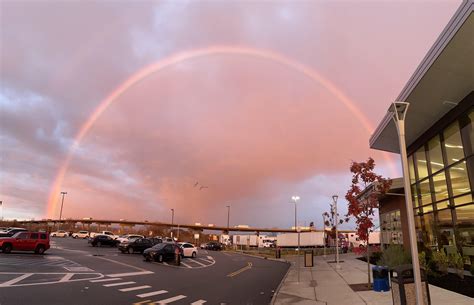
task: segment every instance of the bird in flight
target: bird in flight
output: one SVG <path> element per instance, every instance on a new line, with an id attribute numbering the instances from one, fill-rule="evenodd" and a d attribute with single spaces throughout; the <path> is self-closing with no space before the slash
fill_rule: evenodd
<path id="1" fill-rule="evenodd" d="M 194 185 L 195 188 L 199 183 L 200 182 L 196 182 Z"/>
<path id="2" fill-rule="evenodd" d="M 199 190 L 201 190 L 205 188 L 209 188 L 206 186 L 201 186 Z"/>

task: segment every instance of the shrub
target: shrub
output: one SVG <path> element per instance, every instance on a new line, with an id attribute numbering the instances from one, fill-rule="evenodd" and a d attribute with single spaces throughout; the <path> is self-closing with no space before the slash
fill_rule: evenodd
<path id="1" fill-rule="evenodd" d="M 435 264 L 437 270 L 443 274 L 447 274 L 448 262 L 448 258 L 443 250 L 435 252 L 432 253 L 432 259 Z"/>
<path id="2" fill-rule="evenodd" d="M 428 266 L 426 253 L 423 251 L 418 254 L 420 267 L 423 268 L 427 273 L 429 270 L 429 266 Z"/>
<path id="3" fill-rule="evenodd" d="M 450 254 L 448 257 L 449 264 L 452 268 L 456 269 L 456 272 L 460 278 L 464 278 L 464 260 L 461 254 L 457 253 L 455 254 Z"/>
<path id="4" fill-rule="evenodd" d="M 470 270 L 472 276 L 474 276 L 474 263 L 471 263 Z"/>
<path id="5" fill-rule="evenodd" d="M 411 263 L 411 257 L 409 253 L 405 251 L 403 247 L 398 245 L 391 245 L 386 249 L 382 252 L 382 254 L 381 259 L 378 261 L 378 265 L 387 266 L 391 269 L 396 268 L 394 267 L 398 266 Z"/>

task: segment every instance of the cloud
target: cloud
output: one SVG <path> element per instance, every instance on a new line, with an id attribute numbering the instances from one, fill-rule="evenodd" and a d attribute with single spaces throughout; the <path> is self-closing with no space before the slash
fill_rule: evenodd
<path id="1" fill-rule="evenodd" d="M 355 4 L 326 2 L 218 2 L 171 1 L 128 3 L 87 2 L 59 3 L 2 1 L 0 69 L 2 77 L 0 97 L 0 134 L 1 178 L 0 195 L 8 206 L 6 217 L 43 217 L 49 190 L 76 134 L 101 100 L 137 70 L 174 53 L 214 45 L 240 45 L 273 50 L 315 69 L 334 83 L 365 113 L 374 127 L 451 15 L 458 3 L 436 2 L 428 7 L 421 2 Z M 175 209 L 177 221 L 223 224 L 228 203 L 232 205 L 232 223 L 266 226 L 292 226 L 292 208 L 287 199 L 297 192 L 301 197 L 301 221 L 318 221 L 332 193 L 344 193 L 349 181 L 348 168 L 350 161 L 375 157 L 384 175 L 392 175 L 391 159 L 368 148 L 368 133 L 342 104 L 322 86 L 295 71 L 276 63 L 243 56 L 217 55 L 183 62 L 151 75 L 121 96 L 98 120 L 74 154 L 61 189 L 68 191 L 64 213 L 67 217 L 129 218 L 167 221 L 170 207 Z M 193 187 L 196 181 L 209 187 L 200 191 Z"/>

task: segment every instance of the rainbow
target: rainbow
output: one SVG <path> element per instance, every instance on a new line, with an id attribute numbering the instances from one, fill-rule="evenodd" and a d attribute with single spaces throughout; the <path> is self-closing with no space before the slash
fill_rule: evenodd
<path id="1" fill-rule="evenodd" d="M 125 92 L 136 84 L 143 80 L 148 76 L 165 68 L 190 59 L 221 54 L 237 55 L 254 57 L 272 61 L 291 68 L 300 72 L 315 82 L 320 84 L 333 94 L 355 117 L 369 134 L 373 132 L 373 127 L 365 116 L 346 95 L 331 82 L 314 70 L 304 65 L 281 54 L 272 51 L 247 47 L 235 46 L 211 46 L 205 48 L 195 49 L 177 53 L 142 68 L 123 82 L 104 99 L 100 103 L 80 129 L 76 135 L 68 153 L 61 165 L 57 173 L 49 194 L 47 211 L 48 217 L 52 217 L 57 209 L 58 200 L 64 178 L 75 150 L 79 147 L 80 143 L 94 124 L 109 106 L 113 103 Z"/>

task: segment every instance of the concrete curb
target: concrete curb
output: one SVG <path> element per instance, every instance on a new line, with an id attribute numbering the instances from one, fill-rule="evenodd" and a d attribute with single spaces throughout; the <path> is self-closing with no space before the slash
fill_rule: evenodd
<path id="1" fill-rule="evenodd" d="M 274 305 L 276 301 L 278 294 L 290 271 L 291 267 L 291 263 L 287 261 L 287 262 L 289 265 L 289 266 L 285 275 L 278 286 L 273 295 L 271 300 L 270 305 Z"/>

